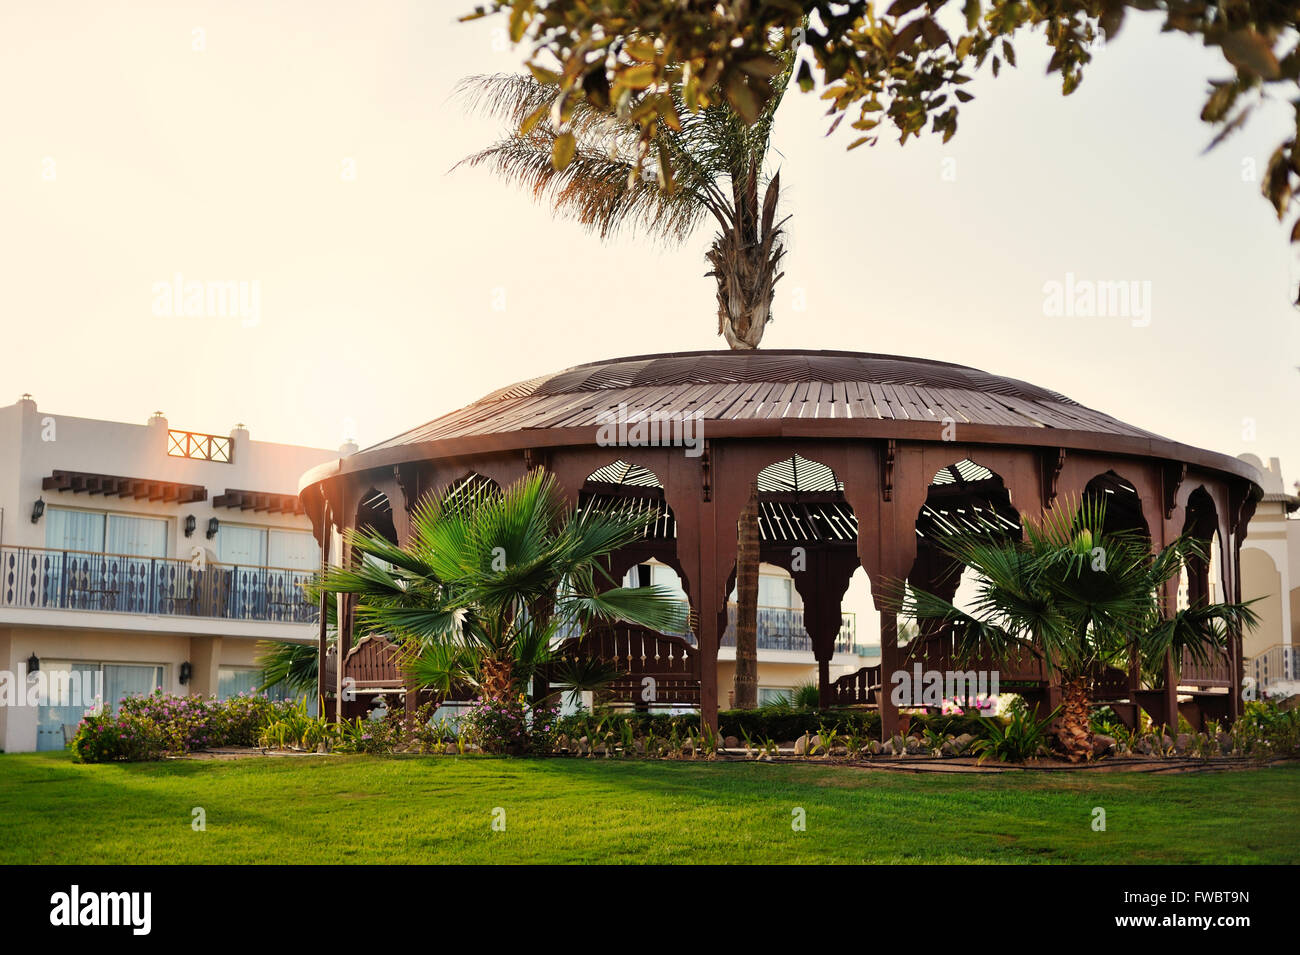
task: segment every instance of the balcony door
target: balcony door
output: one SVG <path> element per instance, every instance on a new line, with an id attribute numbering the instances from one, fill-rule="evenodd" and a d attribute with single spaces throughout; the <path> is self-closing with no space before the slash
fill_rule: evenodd
<path id="1" fill-rule="evenodd" d="M 262 567 L 267 565 L 267 539 L 265 529 L 256 527 L 231 524 L 221 524 L 218 536 L 219 559 L 221 563 L 255 567 Z"/>
<path id="2" fill-rule="evenodd" d="M 167 555 L 168 524 L 166 519 L 57 508 L 49 508 L 46 518 L 46 546 L 52 552 L 45 557 L 45 600 L 47 605 L 86 610 L 148 611 L 151 607 L 152 560 Z"/>

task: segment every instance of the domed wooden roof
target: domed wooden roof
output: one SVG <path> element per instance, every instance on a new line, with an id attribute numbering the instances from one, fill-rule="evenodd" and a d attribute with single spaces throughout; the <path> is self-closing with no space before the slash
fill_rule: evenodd
<path id="1" fill-rule="evenodd" d="M 466 436 L 531 429 L 597 426 L 600 414 L 625 403 L 629 412 L 698 414 L 708 422 L 751 418 L 848 418 L 940 422 L 947 416 L 958 424 L 979 423 L 1019 427 L 1045 427 L 1153 437 L 1144 431 L 1084 407 L 1057 392 L 952 363 L 874 354 L 784 350 L 780 351 L 710 351 L 641 356 L 585 364 L 504 387 L 467 406 L 366 450 Z"/>
<path id="2" fill-rule="evenodd" d="M 628 415 L 697 415 L 708 438 L 780 436 L 826 438 L 842 437 L 940 440 L 943 426 L 954 423 L 958 441 L 1066 447 L 1171 458 L 1253 478 L 1252 471 L 1234 458 L 1181 445 L 1087 407 L 1049 389 L 953 363 L 878 354 L 800 350 L 682 352 L 631 357 L 584 364 L 501 388 L 473 403 L 359 452 L 332 473 L 426 458 L 523 448 L 593 443 L 596 430 L 624 405 Z"/>

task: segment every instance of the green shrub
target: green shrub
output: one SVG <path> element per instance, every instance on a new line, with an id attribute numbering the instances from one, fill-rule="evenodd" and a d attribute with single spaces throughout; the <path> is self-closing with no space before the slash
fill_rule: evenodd
<path id="1" fill-rule="evenodd" d="M 809 682 L 796 686 L 791 696 L 791 704 L 798 709 L 820 709 L 820 691 L 816 683 Z"/>
<path id="2" fill-rule="evenodd" d="M 152 719 L 124 711 L 116 714 L 107 712 L 97 715 L 87 715 L 83 719 L 71 744 L 77 761 L 88 763 L 119 761 L 144 761 L 161 759 L 166 752 L 167 742 L 164 733 Z"/>
<path id="3" fill-rule="evenodd" d="M 1300 750 L 1300 709 L 1282 710 L 1277 702 L 1269 700 L 1247 701 L 1240 717 L 1234 725 L 1232 731 L 1234 746 L 1242 754 L 1259 756 L 1292 754 Z"/>
<path id="4" fill-rule="evenodd" d="M 1006 762 L 1021 762 L 1034 757 L 1045 747 L 1048 735 L 1048 728 L 1056 715 L 1056 710 L 1039 722 L 1026 706 L 1014 709 L 1007 723 L 989 721 L 985 736 L 971 744 L 970 751 L 979 755 L 979 762 L 991 757 Z"/>
<path id="5" fill-rule="evenodd" d="M 976 738 L 986 738 L 991 734 L 991 727 L 1002 727 L 1003 721 L 996 717 L 986 718 L 973 715 L 937 715 L 912 715 L 910 730 L 917 729 L 924 736 L 928 733 L 957 736 L 968 734 Z"/>

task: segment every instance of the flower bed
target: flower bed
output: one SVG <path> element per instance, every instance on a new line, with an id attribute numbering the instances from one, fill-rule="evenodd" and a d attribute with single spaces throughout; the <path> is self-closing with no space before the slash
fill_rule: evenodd
<path id="1" fill-rule="evenodd" d="M 181 755 L 215 747 L 256 745 L 263 727 L 282 716 L 294 704 L 274 701 L 259 695 L 242 695 L 221 701 L 194 696 L 177 696 L 159 691 L 151 695 L 123 698 L 116 713 L 86 714 L 71 745 L 78 759 L 84 762 L 133 761 L 159 759 L 167 755 Z"/>

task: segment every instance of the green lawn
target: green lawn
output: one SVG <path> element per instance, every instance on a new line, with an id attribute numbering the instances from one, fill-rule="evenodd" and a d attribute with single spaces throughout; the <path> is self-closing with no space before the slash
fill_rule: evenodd
<path id="1" fill-rule="evenodd" d="M 831 766 L 548 759 L 324 757 L 80 766 L 63 754 L 0 755 L 0 863 L 191 863 L 552 862 L 705 863 L 862 862 L 1291 863 L 1300 861 L 1300 767 L 1295 765 L 1220 774 L 1157 776 L 1126 773 L 1082 774 L 921 775 L 863 771 Z M 1105 808 L 1107 832 L 1092 831 L 1092 809 Z M 192 808 L 206 810 L 206 832 L 192 830 Z M 806 832 L 792 831 L 792 809 L 806 812 Z M 505 831 L 492 831 L 493 810 L 505 809 Z"/>

